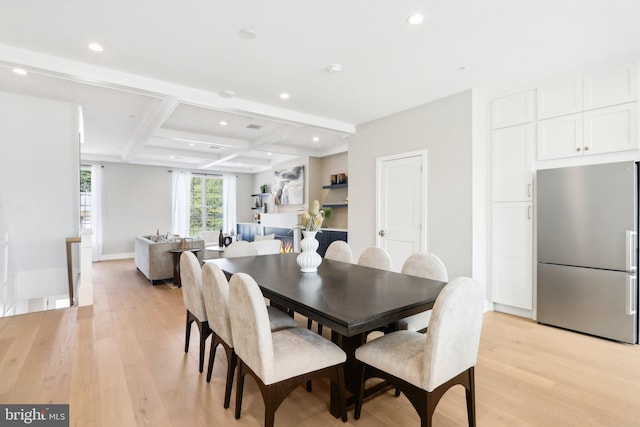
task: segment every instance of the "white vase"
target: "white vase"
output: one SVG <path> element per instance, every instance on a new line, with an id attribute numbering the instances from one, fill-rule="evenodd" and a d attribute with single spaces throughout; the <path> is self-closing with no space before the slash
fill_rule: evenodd
<path id="1" fill-rule="evenodd" d="M 297 262 L 300 267 L 302 272 L 316 272 L 318 266 L 322 263 L 322 258 L 316 251 L 320 243 L 315 238 L 317 231 L 302 231 L 303 237 L 300 243 L 301 250 L 302 252 L 296 258 Z"/>

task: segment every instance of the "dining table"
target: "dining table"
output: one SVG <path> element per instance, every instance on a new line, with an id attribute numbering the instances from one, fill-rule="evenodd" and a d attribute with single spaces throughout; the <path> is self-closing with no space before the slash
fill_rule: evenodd
<path id="1" fill-rule="evenodd" d="M 311 273 L 301 272 L 296 260 L 298 254 L 291 253 L 205 260 L 218 265 L 228 278 L 237 273 L 246 273 L 254 279 L 271 305 L 293 312 L 299 313 L 331 329 L 331 340 L 345 351 L 347 358 L 345 365 L 345 386 L 351 394 L 348 403 L 353 403 L 360 384 L 360 364 L 355 358 L 355 350 L 365 343 L 369 332 L 382 328 L 392 329 L 397 321 L 403 318 L 432 308 L 437 296 L 446 283 L 410 275 L 327 259 L 323 259 L 316 272 Z M 331 413 L 336 417 L 340 416 L 337 401 L 338 391 L 333 383 L 331 389 Z M 377 393 L 382 387 L 367 389 L 367 395 Z"/>

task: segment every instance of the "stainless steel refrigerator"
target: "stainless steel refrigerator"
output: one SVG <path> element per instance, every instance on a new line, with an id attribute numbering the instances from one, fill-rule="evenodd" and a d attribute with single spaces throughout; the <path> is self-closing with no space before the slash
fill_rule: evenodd
<path id="1" fill-rule="evenodd" d="M 614 163 L 542 170 L 537 172 L 537 316 L 538 322 L 629 343 L 638 343 L 638 283 L 637 279 L 638 249 L 637 233 L 638 225 L 638 165 L 634 162 Z"/>

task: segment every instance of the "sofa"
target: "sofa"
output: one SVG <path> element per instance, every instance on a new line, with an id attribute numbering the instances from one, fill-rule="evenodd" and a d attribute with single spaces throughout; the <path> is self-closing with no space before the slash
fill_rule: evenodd
<path id="1" fill-rule="evenodd" d="M 135 250 L 134 255 L 136 268 L 154 285 L 163 280 L 173 278 L 173 254 L 169 251 L 172 249 L 179 249 L 183 240 L 179 238 L 159 239 L 156 241 L 156 236 L 137 236 L 135 240 Z M 204 249 L 205 245 L 204 240 L 198 239 L 193 240 L 189 239 L 187 243 L 191 249 L 196 248 L 201 249 L 196 255 L 201 262 L 204 256 Z"/>

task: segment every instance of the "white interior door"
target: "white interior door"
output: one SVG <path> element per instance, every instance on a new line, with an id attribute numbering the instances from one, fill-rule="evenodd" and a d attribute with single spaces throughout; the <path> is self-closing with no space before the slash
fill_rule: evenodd
<path id="1" fill-rule="evenodd" d="M 377 159 L 377 194 L 376 245 L 386 250 L 391 256 L 393 270 L 399 271 L 408 256 L 418 251 L 426 250 L 426 163 L 427 155 L 426 151 L 421 151 L 380 158 Z"/>

